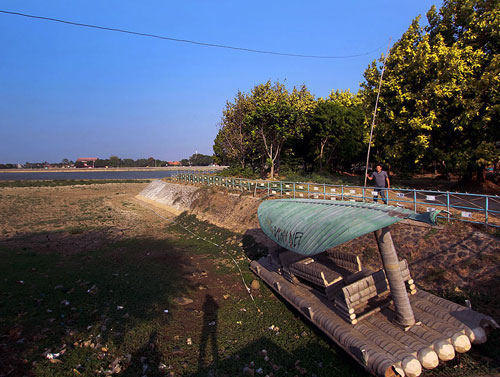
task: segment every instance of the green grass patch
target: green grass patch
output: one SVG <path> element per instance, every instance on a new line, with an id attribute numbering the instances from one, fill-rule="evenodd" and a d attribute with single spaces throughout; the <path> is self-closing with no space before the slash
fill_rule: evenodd
<path id="1" fill-rule="evenodd" d="M 28 373 L 31 369 L 35 376 L 75 376 L 73 369 L 86 376 L 95 376 L 97 372 L 107 370 L 114 357 L 125 354 L 134 354 L 144 345 L 139 334 L 145 332 L 161 331 L 171 318 L 163 309 L 172 308 L 172 299 L 177 295 L 185 294 L 189 289 L 182 276 L 179 268 L 184 262 L 183 257 L 171 254 L 173 247 L 169 242 L 150 239 L 132 239 L 114 243 L 102 249 L 68 256 L 61 256 L 55 253 L 43 253 L 28 249 L 0 249 L 0 268 L 2 275 L 0 282 L 0 334 L 9 340 L 10 361 L 6 353 L 2 358 L 3 365 Z M 63 349 L 66 353 L 58 358 L 63 362 L 54 364 L 42 356 L 44 352 L 60 353 Z M 173 257 L 179 263 L 174 267 L 170 262 Z M 29 361 L 26 365 L 18 362 L 23 359 Z M 108 352 L 102 352 L 103 346 Z"/>
<path id="2" fill-rule="evenodd" d="M 192 215 L 182 214 L 172 223 L 165 224 L 163 231 L 171 236 L 167 240 L 143 237 L 129 238 L 113 241 L 98 249 L 64 256 L 31 249 L 14 249 L 0 248 L 0 334 L 9 351 L 0 356 L 3 366 L 13 366 L 20 375 L 68 377 L 105 375 L 116 364 L 115 376 L 161 376 L 172 370 L 177 376 L 242 376 L 244 368 L 262 371 L 262 375 L 287 376 L 302 375 L 322 377 L 337 376 L 365 376 L 366 372 L 348 355 L 307 321 L 293 308 L 261 282 L 259 290 L 251 290 L 254 302 L 243 286 L 242 277 L 248 285 L 256 277 L 248 268 L 249 258 L 258 258 L 267 252 L 249 236 L 242 236 L 198 220 Z M 480 353 L 465 354 L 429 373 L 433 375 L 468 376 L 495 372 L 498 367 L 499 337 L 497 332 L 490 335 L 487 345 L 476 347 Z M 183 270 L 194 268 L 197 261 L 203 259 L 214 263 L 208 273 L 215 273 L 213 281 L 221 281 L 216 293 L 225 296 L 214 303 L 207 294 L 201 310 L 174 306 L 173 297 L 194 295 L 199 289 L 187 280 Z M 498 293 L 488 298 L 466 293 L 478 310 L 498 306 Z M 42 355 L 47 351 L 58 353 L 64 351 L 55 364 Z M 447 298 L 463 303 L 463 295 L 446 293 Z M 76 234 L 85 233 L 87 229 L 78 229 Z M 185 322 L 188 317 L 195 322 Z"/>

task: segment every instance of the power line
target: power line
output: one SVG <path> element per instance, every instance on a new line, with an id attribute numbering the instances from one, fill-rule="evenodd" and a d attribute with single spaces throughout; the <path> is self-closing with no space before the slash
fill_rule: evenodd
<path id="1" fill-rule="evenodd" d="M 275 55 L 282 56 L 306 58 L 321 59 L 345 59 L 365 56 L 374 53 L 382 48 L 382 45 L 371 51 L 359 54 L 351 55 L 328 56 L 297 54 L 272 51 L 254 49 L 210 43 L 200 42 L 191 40 L 168 37 L 154 34 L 138 32 L 122 29 L 108 27 L 90 24 L 81 23 L 54 18 L 40 16 L 10 11 L 0 10 L 0 13 L 48 21 L 61 23 L 76 26 L 96 29 L 135 35 L 145 37 L 156 38 L 158 39 L 191 44 L 209 47 L 237 50 L 254 53 Z"/>

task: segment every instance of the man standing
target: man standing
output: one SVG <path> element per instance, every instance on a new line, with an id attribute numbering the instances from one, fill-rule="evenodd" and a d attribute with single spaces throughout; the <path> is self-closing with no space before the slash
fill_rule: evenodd
<path id="1" fill-rule="evenodd" d="M 371 176 L 367 173 L 367 177 L 370 181 L 375 179 L 375 190 L 382 198 L 385 204 L 387 204 L 387 198 L 385 193 L 386 189 L 390 188 L 390 183 L 387 172 L 383 170 L 382 171 L 382 167 L 379 163 L 376 167 L 376 171 L 372 172 Z M 374 196 L 374 201 L 377 203 L 378 195 Z"/>

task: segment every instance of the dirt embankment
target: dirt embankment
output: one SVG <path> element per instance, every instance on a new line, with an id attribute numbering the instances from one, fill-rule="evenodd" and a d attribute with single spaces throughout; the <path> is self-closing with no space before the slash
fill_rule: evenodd
<path id="1" fill-rule="evenodd" d="M 434 228 L 403 222 L 391 226 L 391 232 L 400 257 L 408 260 L 414 279 L 424 288 L 437 290 L 468 289 L 490 293 L 497 291 L 500 284 L 500 243 L 498 238 L 464 223 L 446 224 Z M 262 200 L 249 195 L 203 186 L 203 187 L 155 181 L 139 194 L 139 198 L 176 212 L 189 211 L 200 219 L 211 223 L 254 238 L 258 242 L 269 248 L 276 245 L 261 232 L 257 218 L 257 209 Z M 373 234 L 368 234 L 338 247 L 360 255 L 365 266 L 374 269 L 380 268 L 381 262 Z"/>
<path id="2" fill-rule="evenodd" d="M 171 183 L 155 180 L 136 196 L 137 198 L 144 201 L 167 210 L 176 214 L 186 211 L 196 215 L 199 219 L 233 231 L 239 233 L 245 233 L 247 230 L 259 228 L 257 217 L 257 208 L 261 202 L 260 198 L 242 194 L 219 191 L 212 187 L 205 186 L 201 187 Z"/>

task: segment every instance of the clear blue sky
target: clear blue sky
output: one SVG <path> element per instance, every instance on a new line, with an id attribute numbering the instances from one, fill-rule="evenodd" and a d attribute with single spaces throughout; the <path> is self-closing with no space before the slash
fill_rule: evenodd
<path id="1" fill-rule="evenodd" d="M 311 55 L 353 55 L 378 50 L 366 56 L 348 59 L 310 59 L 274 56 L 199 46 L 79 27 L 9 15 L 0 14 L 0 163 L 19 163 L 39 161 L 60 162 L 63 158 L 92 157 L 107 158 L 111 155 L 132 159 L 152 157 L 167 160 L 186 158 L 196 152 L 211 155 L 213 142 L 225 102 L 233 99 L 238 89 L 247 92 L 255 85 L 270 80 L 286 81 L 288 87 L 304 83 L 316 97 L 325 97 L 334 89 L 357 91 L 366 67 L 386 50 L 389 39 L 398 40 L 413 19 L 420 14 L 424 16 L 433 3 L 438 7 L 443 3 L 429 0 L 297 1 L 259 1 L 245 2 L 222 0 L 209 1 L 195 0 L 184 1 L 76 0 L 33 1 L 5 0 L 0 3 L 0 9 L 177 38 L 256 49 Z"/>

